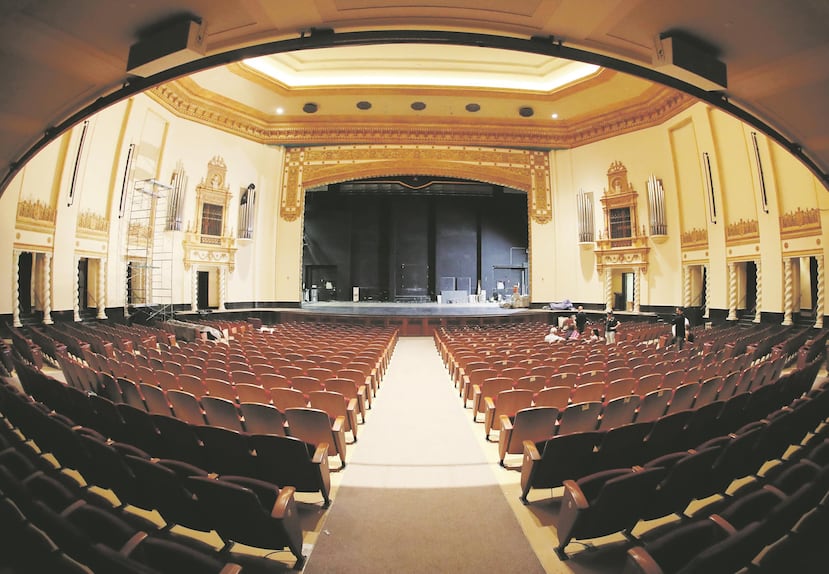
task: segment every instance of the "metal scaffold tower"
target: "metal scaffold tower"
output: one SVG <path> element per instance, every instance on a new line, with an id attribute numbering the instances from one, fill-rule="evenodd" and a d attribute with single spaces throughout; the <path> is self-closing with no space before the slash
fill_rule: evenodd
<path id="1" fill-rule="evenodd" d="M 173 187 L 153 179 L 145 179 L 134 182 L 127 220 L 128 226 L 124 257 L 127 267 L 125 303 L 125 317 L 141 312 L 143 321 L 158 320 L 163 321 L 173 317 L 173 234 L 168 231 L 169 199 L 168 195 Z"/>

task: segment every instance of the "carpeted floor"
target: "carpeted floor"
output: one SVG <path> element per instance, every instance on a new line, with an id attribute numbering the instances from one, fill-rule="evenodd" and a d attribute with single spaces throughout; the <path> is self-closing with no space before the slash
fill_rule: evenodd
<path id="1" fill-rule="evenodd" d="M 501 470 L 488 459 L 473 431 L 471 411 L 463 409 L 430 338 L 401 338 L 376 401 L 348 458 L 348 465 L 340 477 L 341 482 L 305 569 L 308 574 L 386 572 L 503 572 L 544 573 L 543 569 L 506 499 L 493 471 Z"/>

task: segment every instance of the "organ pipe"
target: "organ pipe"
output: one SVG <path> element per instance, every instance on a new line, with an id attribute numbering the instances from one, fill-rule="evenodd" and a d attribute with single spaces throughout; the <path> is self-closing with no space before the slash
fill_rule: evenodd
<path id="1" fill-rule="evenodd" d="M 665 207 L 664 190 L 661 180 L 657 179 L 653 174 L 648 179 L 647 185 L 649 197 L 649 215 L 650 231 L 651 235 L 667 235 L 667 225 Z"/>

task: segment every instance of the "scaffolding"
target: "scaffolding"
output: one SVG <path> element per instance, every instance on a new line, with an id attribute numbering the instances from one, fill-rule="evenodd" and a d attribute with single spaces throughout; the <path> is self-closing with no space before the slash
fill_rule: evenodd
<path id="1" fill-rule="evenodd" d="M 135 314 L 143 314 L 143 321 L 158 320 L 163 321 L 173 317 L 173 233 L 168 231 L 168 195 L 173 187 L 153 179 L 135 180 L 129 207 L 126 245 L 124 257 L 127 266 L 125 302 L 125 317 Z"/>

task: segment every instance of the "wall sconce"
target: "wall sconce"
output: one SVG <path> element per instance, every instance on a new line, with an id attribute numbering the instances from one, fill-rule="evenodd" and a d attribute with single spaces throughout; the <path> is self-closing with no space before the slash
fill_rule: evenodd
<path id="1" fill-rule="evenodd" d="M 593 197 L 593 193 L 587 193 L 580 189 L 577 195 L 577 208 L 578 230 L 579 243 L 590 243 L 594 242 L 594 220 Z"/>

